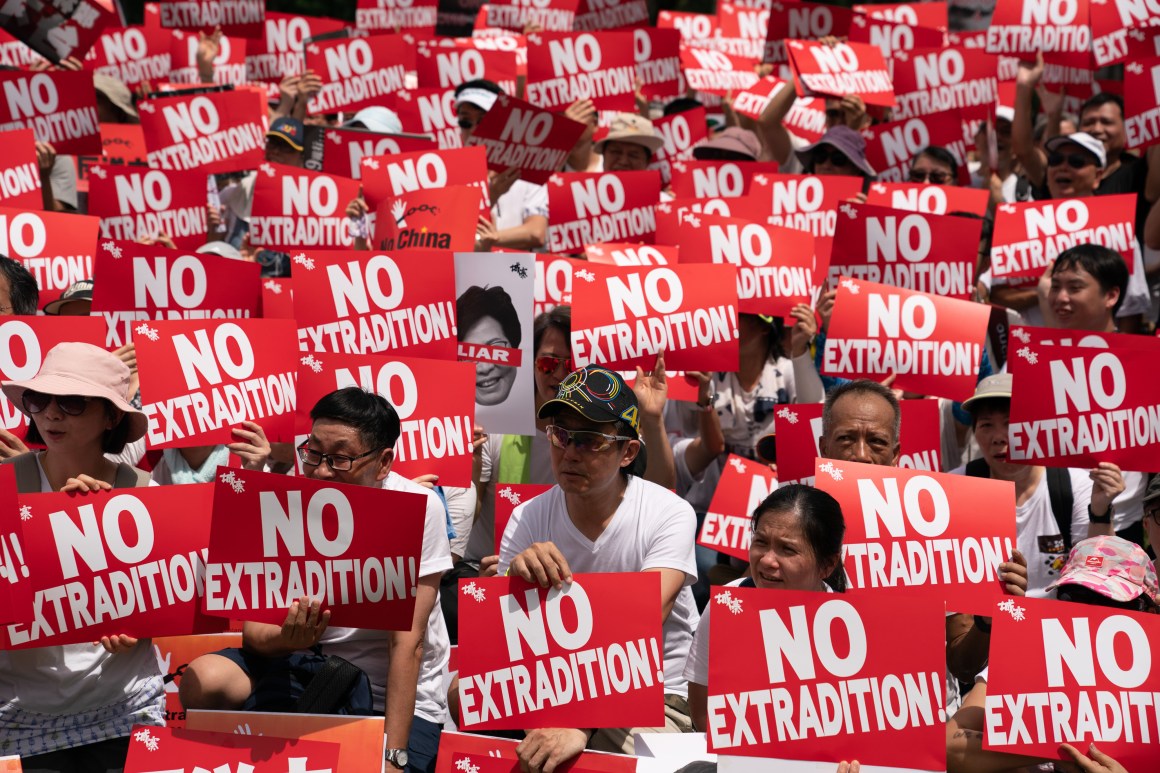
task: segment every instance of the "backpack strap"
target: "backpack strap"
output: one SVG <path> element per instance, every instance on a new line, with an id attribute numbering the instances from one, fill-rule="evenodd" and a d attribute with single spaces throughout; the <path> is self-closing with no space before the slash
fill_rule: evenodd
<path id="1" fill-rule="evenodd" d="M 329 714 L 335 713 L 347 704 L 349 695 L 363 676 L 363 671 L 352 663 L 338 656 L 331 655 L 326 657 L 322 666 L 313 676 L 296 703 L 298 713 Z"/>
<path id="2" fill-rule="evenodd" d="M 14 468 L 17 489 L 18 493 L 36 493 L 41 492 L 40 471 L 35 452 L 29 452 L 4 461 L 3 464 L 11 464 Z"/>
<path id="3" fill-rule="evenodd" d="M 148 486 L 151 481 L 151 474 L 121 461 L 118 465 L 115 477 L 114 488 L 132 488 Z"/>
<path id="4" fill-rule="evenodd" d="M 990 478 L 990 469 L 985 459 L 980 457 L 969 462 L 965 468 L 965 474 L 970 477 L 985 478 Z"/>
<path id="5" fill-rule="evenodd" d="M 1069 554 L 1072 546 L 1072 532 L 1071 528 L 1073 513 L 1074 497 L 1068 468 L 1048 467 L 1046 471 L 1046 478 L 1051 507 L 1065 544 L 1066 550 Z"/>

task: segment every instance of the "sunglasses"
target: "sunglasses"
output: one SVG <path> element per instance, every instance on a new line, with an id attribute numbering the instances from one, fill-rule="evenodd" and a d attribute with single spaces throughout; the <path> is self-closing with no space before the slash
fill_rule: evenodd
<path id="1" fill-rule="evenodd" d="M 1078 170 L 1090 165 L 1095 165 L 1096 161 L 1091 157 L 1084 154 L 1065 154 L 1058 152 L 1052 152 L 1048 154 L 1048 163 L 1049 167 L 1054 167 L 1059 166 L 1065 163 L 1072 168 Z"/>
<path id="2" fill-rule="evenodd" d="M 535 359 L 535 365 L 538 370 L 545 374 L 553 374 L 562 364 L 565 371 L 570 373 L 573 369 L 573 362 L 571 358 L 564 358 L 549 356 L 540 356 Z"/>
<path id="3" fill-rule="evenodd" d="M 618 441 L 636 439 L 629 436 L 610 435 L 595 431 L 581 430 L 570 430 L 554 425 L 548 425 L 545 431 L 552 446 L 564 451 L 571 442 L 578 451 L 584 453 L 599 453 L 605 451 Z"/>
<path id="4" fill-rule="evenodd" d="M 88 404 L 94 398 L 88 396 L 74 395 L 50 395 L 26 389 L 21 399 L 25 410 L 30 415 L 38 414 L 45 410 L 54 399 L 60 411 L 67 415 L 76 416 L 83 414 Z"/>
<path id="5" fill-rule="evenodd" d="M 942 185 L 949 181 L 951 176 L 947 173 L 939 171 L 925 172 L 912 169 L 909 173 L 909 181 L 913 183 L 923 183 L 928 181 L 933 184 L 938 185 Z"/>
<path id="6" fill-rule="evenodd" d="M 843 110 L 839 108 L 830 108 L 825 110 L 825 115 L 828 121 L 835 124 L 843 118 Z"/>
<path id="7" fill-rule="evenodd" d="M 841 151 L 836 149 L 828 149 L 825 147 L 814 148 L 812 155 L 812 160 L 815 166 L 829 161 L 833 166 L 851 166 L 852 164 L 848 156 Z"/>

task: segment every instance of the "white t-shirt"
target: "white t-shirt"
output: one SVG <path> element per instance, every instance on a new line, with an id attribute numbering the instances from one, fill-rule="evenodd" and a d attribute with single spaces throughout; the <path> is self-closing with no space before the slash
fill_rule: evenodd
<path id="1" fill-rule="evenodd" d="M 1067 559 L 1067 554 L 1057 521 L 1051 508 L 1046 472 L 1026 502 L 1016 507 L 1017 546 L 1028 561 L 1028 580 L 1027 597 L 1042 598 L 1048 596 L 1045 588 L 1057 579 Z M 1087 537 L 1089 521 L 1088 511 L 1092 490 L 1092 483 L 1086 471 L 1069 469 L 1073 500 L 1071 524 L 1071 540 L 1073 545 Z M 965 465 L 952 470 L 952 474 L 965 474 Z"/>
<path id="2" fill-rule="evenodd" d="M 631 475 L 620 505 L 604 532 L 593 542 L 577 529 L 568 514 L 563 491 L 557 486 L 515 509 L 503 536 L 498 573 L 505 573 L 514 557 L 536 542 L 552 542 L 565 556 L 573 573 L 637 572 L 652 569 L 670 569 L 685 572 L 686 579 L 663 626 L 665 692 L 687 695 L 687 685 L 682 673 L 699 615 L 690 587 L 698 578 L 694 551 L 696 519 L 690 504 L 664 488 Z"/>
<path id="3" fill-rule="evenodd" d="M 366 672 L 371 682 L 376 710 L 383 712 L 389 664 L 388 643 L 392 632 L 366 629 L 328 627 L 321 640 L 323 654 L 343 657 Z M 442 686 L 442 673 L 449 657 L 449 638 L 437 596 L 427 624 L 415 702 L 415 714 L 431 722 L 443 723 L 446 713 L 446 698 Z M 419 573 L 420 577 L 440 576 L 452 566 L 443 504 L 435 493 L 391 471 L 383 483 L 383 489 L 423 494 L 427 499 L 422 552 Z"/>
<path id="4" fill-rule="evenodd" d="M 546 186 L 533 184 L 522 180 L 516 180 L 508 190 L 493 203 L 492 214 L 496 229 L 501 230 L 521 226 L 528 217 L 536 216 L 548 217 L 548 198 Z"/>
<path id="5" fill-rule="evenodd" d="M 518 481 L 497 481 L 504 435 L 489 435 L 483 449 L 480 480 L 482 485 L 480 514 L 471 527 L 464 559 L 476 565 L 484 557 L 494 555 L 495 545 L 495 483 L 514 483 Z M 529 454 L 530 458 L 528 484 L 554 485 L 556 481 L 551 465 L 550 444 L 545 433 L 537 431 L 532 437 Z"/>

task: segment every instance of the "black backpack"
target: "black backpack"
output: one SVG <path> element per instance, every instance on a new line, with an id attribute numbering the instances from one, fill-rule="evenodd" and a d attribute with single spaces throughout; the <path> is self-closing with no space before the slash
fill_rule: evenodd
<path id="1" fill-rule="evenodd" d="M 312 652 L 294 654 L 271 663 L 267 671 L 256 683 L 254 690 L 242 709 L 252 711 L 374 716 L 373 697 L 369 678 L 363 670 L 341 657 L 323 654 L 317 645 Z"/>
<path id="2" fill-rule="evenodd" d="M 1065 551 L 1069 554 L 1072 546 L 1071 527 L 1074 498 L 1071 486 L 1070 475 L 1067 468 L 1047 467 L 1045 476 L 1050 500 L 1050 506 L 1065 544 Z M 969 477 L 990 478 L 990 471 L 985 459 L 980 458 L 966 464 L 965 473 Z"/>

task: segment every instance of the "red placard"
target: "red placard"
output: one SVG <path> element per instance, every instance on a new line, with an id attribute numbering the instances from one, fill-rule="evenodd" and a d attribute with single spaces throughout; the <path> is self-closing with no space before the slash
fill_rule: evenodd
<path id="1" fill-rule="evenodd" d="M 479 773 L 520 773 L 521 767 L 516 751 L 519 741 L 489 736 L 445 731 L 440 738 L 440 754 L 436 762 L 435 773 L 461 773 L 465 769 L 458 766 L 459 761 L 466 759 L 473 765 L 486 765 Z M 596 752 L 583 752 L 563 763 L 556 769 L 562 773 L 635 773 L 637 766 L 637 757 Z"/>
<path id="2" fill-rule="evenodd" d="M 280 278 L 268 278 L 262 282 L 261 311 L 261 318 L 294 319 L 293 284 L 291 277 L 282 277 Z"/>
<path id="3" fill-rule="evenodd" d="M 0 514 L 0 623 L 18 623 L 34 618 L 34 595 L 32 583 L 28 581 L 29 571 L 24 550 L 24 535 L 18 502 L 14 466 L 4 465 L 5 469 L 0 469 L 0 502 L 4 502 Z"/>
<path id="4" fill-rule="evenodd" d="M 388 197 L 399 197 L 415 191 L 445 187 L 451 185 L 471 185 L 479 188 L 483 194 L 480 206 L 480 214 L 488 214 L 491 210 L 486 188 L 488 179 L 486 152 L 482 147 L 473 147 L 383 156 L 371 156 L 362 158 L 362 175 L 364 196 L 373 208 Z"/>
<path id="5" fill-rule="evenodd" d="M 740 197 L 748 194 L 754 176 L 760 174 L 777 174 L 778 166 L 776 162 L 722 161 L 718 160 L 708 161 L 689 160 L 672 162 L 672 193 L 678 197 Z"/>
<path id="6" fill-rule="evenodd" d="M 168 170 L 196 170 L 206 174 L 253 169 L 263 162 L 268 124 L 266 109 L 262 96 L 252 91 L 227 91 L 146 99 L 138 105 L 150 166 Z"/>
<path id="7" fill-rule="evenodd" d="M 574 260 L 551 254 L 537 254 L 535 262 L 534 305 L 535 317 L 560 305 L 570 305 L 572 301 L 573 274 L 586 268 L 586 262 L 579 260 Z"/>
<path id="8" fill-rule="evenodd" d="M 1148 770 L 1156 761 L 1155 697 L 1160 691 L 1160 666 L 1155 659 L 1155 642 L 1160 640 L 1160 616 L 1046 599 L 1023 598 L 1000 603 L 992 612 L 992 639 L 994 648 L 987 677 L 986 720 L 983 747 L 994 751 L 1052 759 L 1072 760 L 1058 748 L 1065 741 L 1086 754 L 1091 742 L 1126 770 Z M 1098 555 L 1087 557 L 1089 572 L 1100 573 L 1104 558 Z M 1050 722 L 1039 722 L 1043 709 L 1050 706 Z"/>
<path id="9" fill-rule="evenodd" d="M 47 60 L 24 42 L 14 37 L 6 30 L 0 28 L 0 64 L 21 69 L 29 69 L 34 65 L 40 65 Z"/>
<path id="10" fill-rule="evenodd" d="M 469 252 L 474 249 L 481 195 L 480 188 L 468 186 L 449 186 L 442 188 L 415 191 L 400 197 L 384 199 L 376 211 L 374 241 L 378 249 L 396 252 L 417 249 L 433 249 Z"/>
<path id="11" fill-rule="evenodd" d="M 817 459 L 814 485 L 837 498 L 846 516 L 846 532 L 843 542 L 843 563 L 852 589 L 905 588 L 906 598 L 945 602 L 947 610 L 984 614 L 1006 595 L 997 570 L 1000 563 L 1008 560 L 1015 546 L 1015 495 L 1013 482 L 918 470 L 905 470 L 884 466 Z"/>
<path id="12" fill-rule="evenodd" d="M 782 5 L 782 10 L 771 15 L 767 35 L 764 61 L 774 63 L 789 61 L 785 44 L 787 39 L 819 39 L 827 36 L 848 37 L 854 12 L 847 8 L 812 2 L 797 2 L 793 0 L 775 0 Z"/>
<path id="13" fill-rule="evenodd" d="M 579 0 L 542 0 L 534 5 L 513 0 L 492 0 L 481 9 L 480 18 L 477 22 L 477 27 L 496 28 L 522 32 L 531 25 L 547 32 L 569 32 L 573 29 Z"/>
<path id="14" fill-rule="evenodd" d="M 895 119 L 934 115 L 947 111 L 960 110 L 964 120 L 982 120 L 993 114 L 998 96 L 998 82 L 997 78 L 998 58 L 983 51 L 966 47 L 916 52 L 894 58 L 893 76 L 897 105 L 893 114 Z"/>
<path id="15" fill-rule="evenodd" d="M 4 97 L 0 104 L 0 124 L 5 130 L 32 129 L 37 140 L 51 144 L 58 154 L 82 155 L 87 154 L 95 155 L 101 152 L 101 138 L 96 105 L 96 95 L 92 72 L 56 70 L 43 72 L 0 71 L 0 84 Z"/>
<path id="16" fill-rule="evenodd" d="M 161 234 L 168 235 L 180 249 L 191 250 L 205 244 L 207 228 L 206 195 L 206 175 L 196 171 L 169 171 L 122 165 L 99 163 L 89 168 L 89 214 L 99 217 L 101 239 L 132 241 Z"/>
<path id="17" fill-rule="evenodd" d="M 565 253 L 579 252 L 585 244 L 615 241 L 639 241 L 649 243 L 655 240 L 656 226 L 655 206 L 660 194 L 660 174 L 647 170 L 630 172 L 586 173 L 564 173 L 551 175 L 548 185 L 549 209 L 549 248 L 552 252 Z"/>
<path id="18" fill-rule="evenodd" d="M 473 634 L 459 645 L 460 728 L 469 729 L 520 729 L 544 727 L 612 727 L 655 726 L 663 719 L 664 667 L 659 573 L 654 572 L 578 574 L 562 589 L 544 589 L 516 577 L 482 578 L 459 582 L 459 625 Z M 585 663 L 597 677 L 587 681 L 565 666 L 560 682 L 553 684 L 546 675 L 559 662 Z M 516 698 L 513 685 L 524 678 L 534 687 L 530 701 Z M 493 679 L 504 671 L 513 675 L 510 680 Z"/>
<path id="19" fill-rule="evenodd" d="M 361 185 L 355 180 L 263 161 L 259 167 L 253 191 L 249 238 L 254 245 L 281 250 L 307 249 L 348 248 L 354 244 L 345 212 L 348 203 L 359 196 Z"/>
<path id="20" fill-rule="evenodd" d="M 397 95 L 394 108 L 407 132 L 425 133 L 434 137 L 439 148 L 450 149 L 462 147 L 462 137 L 456 114 L 454 89 L 431 88 L 417 89 L 401 92 Z"/>
<path id="21" fill-rule="evenodd" d="M 843 222 L 835 237 L 830 258 L 828 287 L 836 288 L 840 279 L 847 276 L 881 284 L 970 301 L 974 290 L 974 275 L 983 221 L 979 219 L 902 212 L 877 206 L 843 203 L 838 210 Z"/>
<path id="22" fill-rule="evenodd" d="M 716 49 L 760 62 L 763 56 L 771 11 L 769 7 L 752 7 L 751 3 L 747 1 L 737 4 L 722 2 L 717 5 L 717 19 L 720 37 L 706 42 Z"/>
<path id="23" fill-rule="evenodd" d="M 304 165 L 306 169 L 358 180 L 362 175 L 362 158 L 372 156 L 390 156 L 406 153 L 436 150 L 438 146 L 431 138 L 421 135 L 402 135 L 381 134 L 360 129 L 349 129 L 338 127 L 322 127 L 306 126 L 306 156 Z"/>
<path id="24" fill-rule="evenodd" d="M 866 141 L 866 159 L 877 173 L 876 180 L 883 182 L 904 182 L 908 179 L 912 158 L 930 146 L 938 146 L 947 150 L 955 159 L 958 164 L 958 185 L 968 185 L 970 181 L 966 143 L 964 139 L 963 123 L 958 112 L 952 110 L 935 115 L 909 118 L 889 123 L 881 124 L 863 130 L 862 134 Z"/>
<path id="25" fill-rule="evenodd" d="M 171 54 L 172 68 L 166 79 L 171 84 L 185 84 L 195 87 L 203 86 L 198 64 L 199 33 L 173 30 L 171 34 Z M 240 85 L 245 83 L 247 76 L 246 53 L 248 41 L 245 37 L 221 35 L 218 41 L 219 47 L 218 53 L 212 61 L 213 78 L 212 83 L 218 85 Z"/>
<path id="26" fill-rule="evenodd" d="M 102 123 L 100 127 L 103 147 L 102 162 L 113 164 L 147 165 L 147 152 L 142 127 L 138 124 L 114 124 Z M 87 169 L 85 165 L 85 159 L 81 159 L 81 173 L 87 176 Z"/>
<path id="27" fill-rule="evenodd" d="M 507 525 L 514 510 L 517 506 L 530 500 L 550 489 L 552 485 L 538 484 L 498 484 L 495 491 L 494 514 L 495 555 L 499 555 L 503 536 Z"/>
<path id="28" fill-rule="evenodd" d="M 1160 347 L 1155 338 L 1122 343 L 1109 334 L 1111 349 L 1086 346 L 1073 347 L 1011 342 L 1008 365 L 1019 386 L 1012 395 L 1010 431 L 1010 461 L 1066 467 L 1091 468 L 1104 461 L 1115 463 L 1125 470 L 1153 471 L 1160 440 L 1148 416 L 1160 409 L 1151 378 L 1141 375 L 1153 371 Z"/>
<path id="29" fill-rule="evenodd" d="M 323 609 L 330 609 L 332 625 L 380 630 L 409 630 L 413 620 L 426 514 L 426 495 L 291 476 L 219 467 L 214 489 L 213 513 L 205 580 L 204 611 L 209 615 L 281 625 L 291 603 L 304 595 L 319 600 Z"/>
<path id="30" fill-rule="evenodd" d="M 875 182 L 868 187 L 866 203 L 870 205 L 908 211 L 939 215 L 955 213 L 969 213 L 984 217 L 989 201 L 989 192 L 982 189 L 915 183 L 885 183 Z"/>
<path id="31" fill-rule="evenodd" d="M 433 31 L 436 24 L 438 0 L 358 0 L 356 11 L 356 26 L 360 29 L 371 31 L 391 32 L 412 30 L 417 31 Z"/>
<path id="32" fill-rule="evenodd" d="M 167 79 L 172 68 L 170 51 L 171 35 L 156 26 L 131 26 L 127 27 L 107 27 L 85 58 L 85 67 L 99 74 L 107 75 L 121 81 L 132 90 L 142 83 Z"/>
<path id="33" fill-rule="evenodd" d="M 942 604 L 918 599 L 901 607 L 893 599 L 873 594 L 837 594 L 735 587 L 714 589 L 709 641 L 708 748 L 720 755 L 762 756 L 763 769 L 788 767 L 786 759 L 830 763 L 857 758 L 863 763 L 887 769 L 945 770 L 945 648 Z M 758 770 L 762 768 L 736 760 L 735 770 Z M 737 652 L 764 653 L 765 658 L 738 658 Z M 898 646 L 898 631 L 906 630 L 907 647 Z"/>
<path id="34" fill-rule="evenodd" d="M 417 51 L 416 64 L 419 87 L 452 88 L 468 81 L 484 78 L 498 85 L 506 94 L 515 94 L 517 90 L 517 67 L 515 52 L 477 47 L 471 39 L 463 40 L 458 46 L 439 39 L 421 41 Z"/>
<path id="35" fill-rule="evenodd" d="M 680 58 L 680 33 L 675 30 L 654 29 L 642 26 L 634 29 L 634 53 L 637 77 L 642 84 L 641 91 L 647 99 L 661 99 L 674 97 L 680 94 L 681 63 Z M 635 0 L 625 0 L 621 8 L 637 7 Z M 613 10 L 605 0 L 603 12 Z M 577 29 L 584 29 L 578 20 Z"/>
<path id="36" fill-rule="evenodd" d="M 853 10 L 858 13 L 867 15 L 872 18 L 884 19 L 903 24 L 945 30 L 948 25 L 948 2 L 920 2 L 865 5 L 854 5 Z"/>
<path id="37" fill-rule="evenodd" d="M 867 44 L 877 47 L 885 58 L 892 58 L 899 54 L 916 50 L 942 47 L 945 36 L 943 30 L 873 18 L 858 14 L 852 18 L 849 41 Z"/>
<path id="38" fill-rule="evenodd" d="M 634 56 L 634 39 L 632 32 L 546 32 L 528 34 L 527 98 L 530 103 L 549 110 L 562 110 L 578 99 L 592 99 L 598 110 L 632 111 L 634 107 L 634 93 L 636 72 Z"/>
<path id="39" fill-rule="evenodd" d="M 219 26 L 227 35 L 255 38 L 262 36 L 265 16 L 265 3 L 261 0 L 158 0 L 161 27 L 183 30 L 200 31 L 210 35 Z"/>
<path id="40" fill-rule="evenodd" d="M 308 104 L 309 114 L 316 115 L 343 111 L 350 112 L 381 103 L 384 99 L 404 90 L 405 73 L 415 67 L 415 47 L 399 35 L 374 35 L 367 37 L 342 37 L 311 41 L 306 45 L 305 66 L 319 74 L 323 81 L 322 89 Z"/>
<path id="41" fill-rule="evenodd" d="M 750 87 L 741 91 L 734 96 L 733 107 L 734 111 L 758 121 L 771 100 L 785 88 L 789 88 L 790 84 L 774 76 L 765 76 Z"/>
<path id="42" fill-rule="evenodd" d="M 305 68 L 304 47 L 307 40 L 315 36 L 336 32 L 344 27 L 343 22 L 337 19 L 323 18 L 294 14 L 266 12 L 263 35 L 247 42 L 245 49 L 246 81 L 261 82 L 276 86 L 284 77 L 301 74 Z"/>
<path id="43" fill-rule="evenodd" d="M 225 630 L 223 622 L 205 617 L 199 610 L 205 567 L 203 556 L 210 539 L 209 509 L 212 487 L 204 485 L 154 487 L 91 493 L 81 496 L 56 492 L 19 496 L 25 560 L 34 597 L 35 616 L 4 628 L 3 644 L 8 650 L 93 642 L 104 636 L 123 634 L 138 638 Z M 50 614 L 55 602 L 60 615 Z"/>
<path id="44" fill-rule="evenodd" d="M 666 367 L 675 370 L 710 371 L 735 371 L 738 355 L 736 267 L 719 265 L 680 265 L 668 267 L 628 268 L 592 264 L 574 274 L 573 298 L 572 357 L 577 366 L 597 363 L 614 369 L 653 368 L 658 351 L 665 351 Z"/>
<path id="45" fill-rule="evenodd" d="M 6 150 L 0 159 L 0 203 L 6 206 L 31 209 L 43 209 L 43 197 L 33 129 L 17 129 L 3 132 Z"/>
<path id="46" fill-rule="evenodd" d="M 775 412 L 774 427 L 776 437 L 778 481 L 782 485 L 797 483 L 814 485 L 814 459 L 821 454 L 817 443 L 822 433 L 822 403 L 802 403 L 779 406 Z M 902 418 L 900 438 L 901 453 L 898 468 L 935 471 L 941 471 L 940 411 L 938 401 L 933 399 L 900 400 Z"/>
<path id="47" fill-rule="evenodd" d="M 0 207 L 0 253 L 20 262 L 35 278 L 40 291 L 39 302 L 41 308 L 55 299 L 73 283 L 93 276 L 93 260 L 97 242 L 97 218 L 80 215 Z"/>
<path id="48" fill-rule="evenodd" d="M 401 431 L 391 469 L 408 478 L 429 474 L 437 474 L 439 485 L 465 487 L 471 485 L 472 439 L 475 408 L 475 370 L 472 364 L 407 358 L 349 354 L 338 355 L 309 354 L 300 359 L 297 382 L 297 426 L 299 436 L 307 434 L 312 423 L 309 414 L 318 400 L 337 389 L 354 386 L 382 395 L 395 407 L 401 421 Z"/>
<path id="49" fill-rule="evenodd" d="M 708 41 L 721 36 L 716 15 L 665 10 L 660 10 L 657 19 L 657 27 L 661 29 L 676 29 L 680 34 L 682 42 L 691 45 L 701 44 L 703 47 Z"/>
<path id="50" fill-rule="evenodd" d="M 879 381 L 892 373 L 896 374 L 895 387 L 920 394 L 945 397 L 959 401 L 966 400 L 974 393 L 990 311 L 985 305 L 851 279 L 842 279 L 839 285 L 825 350 L 822 369 L 824 374 L 853 378 L 873 378 Z"/>
<path id="51" fill-rule="evenodd" d="M 492 109 L 488 111 L 472 133 L 469 145 L 482 145 L 487 153 L 489 169 L 501 172 L 512 167 L 520 168 L 520 179 L 539 185 L 545 184 L 553 174 L 563 167 L 570 152 L 586 129 L 585 125 L 518 99 L 501 94 Z"/>
<path id="52" fill-rule="evenodd" d="M 150 423 L 146 438 L 149 448 L 187 447 L 235 442 L 231 430 L 245 420 L 260 423 L 271 443 L 292 441 L 297 352 L 293 346 L 294 321 L 275 319 L 240 319 L 227 321 L 201 321 L 193 320 L 144 322 L 134 328 L 143 406 Z"/>
<path id="53" fill-rule="evenodd" d="M 32 49 L 55 64 L 70 57 L 83 58 L 105 26 L 116 21 L 116 14 L 100 0 L 42 0 L 34 5 L 24 2 L 7 6 L 0 25 L 15 37 L 25 42 Z"/>
<path id="54" fill-rule="evenodd" d="M 863 181 L 860 177 L 838 176 L 790 175 L 780 173 L 775 175 L 760 175 L 754 179 L 750 197 L 759 202 L 763 199 L 770 204 L 761 203 L 768 215 L 766 219 L 769 224 L 807 231 L 814 235 L 817 260 L 815 267 L 815 282 L 820 284 L 829 260 L 832 241 L 837 228 L 839 204 L 856 196 L 862 189 Z"/>
<path id="55" fill-rule="evenodd" d="M 1090 67 L 1092 59 L 1092 41 L 1088 0 L 1076 0 L 1066 3 L 1050 3 L 1043 0 L 997 0 L 986 37 L 986 52 L 993 54 L 1003 54 L 1032 60 L 1041 52 L 1049 62 L 1081 68 Z"/>
<path id="56" fill-rule="evenodd" d="M 1147 28 L 1157 25 L 1158 14 L 1155 9 L 1129 0 L 1113 0 L 1113 3 L 1101 2 L 1091 3 L 1089 7 L 1092 36 L 1092 49 L 1095 66 L 1100 67 L 1123 61 L 1131 61 L 1153 56 L 1160 52 L 1157 48 L 1155 36 Z"/>
<path id="57" fill-rule="evenodd" d="M 730 454 L 722 468 L 720 481 L 715 491 L 697 540 L 697 544 L 747 562 L 752 531 L 752 515 L 756 508 L 778 485 L 777 474 L 767 465 Z"/>
<path id="58" fill-rule="evenodd" d="M 674 161 L 691 159 L 694 148 L 708 140 L 708 128 L 705 108 L 700 107 L 692 110 L 658 118 L 653 121 L 654 130 L 664 139 L 664 143 L 654 155 L 649 167 L 661 172 L 663 185 L 671 180 L 671 165 Z"/>
<path id="59" fill-rule="evenodd" d="M 304 281 L 295 290 L 294 308 L 298 326 L 298 344 L 303 351 L 360 354 L 405 351 L 407 355 L 454 360 L 457 346 L 454 267 L 453 255 L 447 252 L 416 252 L 394 256 L 373 252 L 340 251 L 322 252 L 297 255 L 296 275 Z"/>
<path id="60" fill-rule="evenodd" d="M 755 59 L 730 55 L 714 49 L 686 46 L 681 48 L 680 56 L 684 77 L 688 87 L 700 92 L 723 97 L 732 92 L 751 88 L 760 78 L 754 71 Z"/>
<path id="61" fill-rule="evenodd" d="M 670 265 L 678 263 L 679 247 L 663 245 L 651 245 L 624 243 L 603 243 L 594 245 L 586 245 L 585 252 L 587 259 L 592 262 L 621 266 L 639 266 Z"/>
<path id="62" fill-rule="evenodd" d="M 815 142 L 823 136 L 826 130 L 825 102 L 824 98 L 803 98 L 799 97 L 794 102 L 783 120 L 786 127 L 796 135 L 808 142 Z"/>
<path id="63" fill-rule="evenodd" d="M 649 12 L 646 0 L 580 0 L 573 28 L 578 31 L 586 31 L 627 27 L 643 29 L 649 25 Z"/>
<path id="64" fill-rule="evenodd" d="M 1125 65 L 1124 84 L 1125 88 L 1124 101 L 1125 112 L 1124 121 L 1127 144 L 1133 148 L 1143 148 L 1160 143 L 1160 59 L 1152 58 L 1142 62 L 1136 61 Z"/>
<path id="65" fill-rule="evenodd" d="M 340 744 L 309 740 L 280 738 L 272 736 L 214 732 L 136 725 L 133 729 L 125 765 L 125 773 L 152 773 L 163 769 L 171 773 L 189 771 L 245 771 L 249 773 L 284 773 L 288 771 L 321 771 L 338 770 Z"/>
<path id="66" fill-rule="evenodd" d="M 788 40 L 787 47 L 798 93 L 803 96 L 829 96 L 839 98 L 852 95 L 861 97 L 867 105 L 892 107 L 895 101 L 890 72 L 878 47 L 855 43 L 843 43 L 833 46 L 806 40 Z"/>
<path id="67" fill-rule="evenodd" d="M 812 274 L 815 256 L 814 238 L 806 232 L 738 219 L 688 213 L 681 215 L 677 238 L 685 251 L 682 264 L 710 263 L 738 266 L 737 287 L 741 313 L 787 316 L 797 304 L 810 304 L 814 290 Z"/>
<path id="68" fill-rule="evenodd" d="M 1133 268 L 1136 245 L 1135 218 L 1136 194 L 1118 195 L 1018 203 L 999 205 L 996 210 L 991 253 L 991 268 L 994 278 L 1039 278 L 1060 253 L 1079 244 L 1098 244 L 1117 252 L 1123 257 L 1129 271 Z"/>

